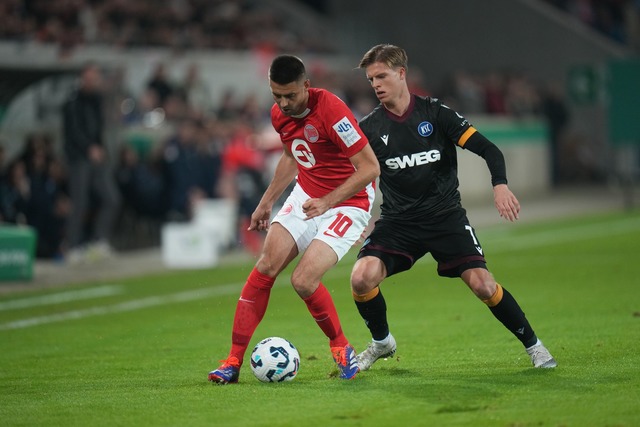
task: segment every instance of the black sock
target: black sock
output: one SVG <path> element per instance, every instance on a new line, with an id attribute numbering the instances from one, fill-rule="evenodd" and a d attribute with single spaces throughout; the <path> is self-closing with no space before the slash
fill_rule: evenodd
<path id="1" fill-rule="evenodd" d="M 503 296 L 500 302 L 496 306 L 489 307 L 494 316 L 527 348 L 533 345 L 537 342 L 537 338 L 524 313 L 512 295 L 507 290 L 503 288 Z"/>
<path id="2" fill-rule="evenodd" d="M 354 301 L 361 316 L 364 320 L 366 325 L 370 331 L 373 339 L 376 340 L 381 340 L 387 337 L 389 333 L 389 329 L 387 321 L 386 310 L 386 302 L 381 292 L 377 292 L 379 293 L 373 298 L 365 302 Z"/>

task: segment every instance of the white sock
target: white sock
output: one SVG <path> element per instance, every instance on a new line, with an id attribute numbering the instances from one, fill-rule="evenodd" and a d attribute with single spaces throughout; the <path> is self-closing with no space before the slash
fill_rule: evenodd
<path id="1" fill-rule="evenodd" d="M 373 341 L 378 344 L 385 346 L 388 344 L 389 344 L 390 338 L 390 333 L 388 336 L 381 340 L 376 340 L 374 339 Z"/>
<path id="2" fill-rule="evenodd" d="M 541 345 L 542 343 L 539 338 L 538 338 L 536 343 L 530 347 L 526 348 L 529 349 L 530 349 L 538 345 Z"/>

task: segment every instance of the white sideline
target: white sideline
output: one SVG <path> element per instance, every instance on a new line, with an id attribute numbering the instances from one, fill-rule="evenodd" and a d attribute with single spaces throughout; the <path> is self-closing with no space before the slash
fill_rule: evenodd
<path id="1" fill-rule="evenodd" d="M 121 294 L 124 292 L 124 286 L 120 285 L 106 285 L 87 289 L 68 291 L 53 294 L 31 297 L 8 301 L 0 302 L 0 311 L 5 311 L 39 306 L 61 304 L 59 303 L 110 296 Z"/>
<path id="2" fill-rule="evenodd" d="M 75 319 L 79 319 L 94 316 L 133 311 L 145 308 L 180 302 L 185 302 L 215 296 L 226 295 L 239 292 L 241 284 L 237 283 L 218 286 L 213 288 L 193 290 L 172 294 L 159 296 L 155 296 L 134 300 L 122 302 L 114 305 L 94 307 L 80 310 L 76 310 L 44 316 L 29 318 L 0 324 L 0 330 L 11 330 Z"/>
<path id="3" fill-rule="evenodd" d="M 484 248 L 486 242 L 490 242 L 489 249 L 492 253 L 503 252 L 508 252 L 520 249 L 528 249 L 536 247 L 542 247 L 552 243 L 561 243 L 576 242 L 588 239 L 623 234 L 640 229 L 640 217 L 626 218 L 600 225 L 569 226 L 564 229 L 555 231 L 542 231 L 530 235 L 518 237 L 505 235 L 493 238 L 489 237 L 480 239 Z"/>
<path id="4" fill-rule="evenodd" d="M 0 324 L 0 330 L 11 330 L 75 319 L 131 311 L 178 302 L 186 302 L 204 298 L 239 293 L 242 283 L 234 283 L 203 289 L 186 291 L 173 294 L 157 296 L 128 301 L 109 306 L 96 307 L 19 320 Z M 504 234 L 492 238 L 488 235 L 483 244 L 488 242 L 492 253 L 512 251 L 522 248 L 542 247 L 551 243 L 561 243 L 574 242 L 590 238 L 618 234 L 622 234 L 640 229 L 640 218 L 628 218 L 602 225 L 592 225 L 568 227 L 562 230 L 550 232 L 539 232 L 525 236 L 511 236 Z M 345 271 L 350 271 L 352 263 L 348 262 L 337 266 L 328 272 L 325 278 L 343 276 Z M 282 278 L 276 282 L 276 286 L 289 284 L 286 279 Z M 433 262 L 429 256 L 420 261 Z"/>

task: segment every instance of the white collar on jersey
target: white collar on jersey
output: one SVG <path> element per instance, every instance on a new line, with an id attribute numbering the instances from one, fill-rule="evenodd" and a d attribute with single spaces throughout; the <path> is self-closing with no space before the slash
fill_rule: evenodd
<path id="1" fill-rule="evenodd" d="M 290 117 L 297 118 L 303 118 L 310 113 L 310 109 L 308 108 L 306 108 L 301 114 L 297 115 L 293 115 Z"/>

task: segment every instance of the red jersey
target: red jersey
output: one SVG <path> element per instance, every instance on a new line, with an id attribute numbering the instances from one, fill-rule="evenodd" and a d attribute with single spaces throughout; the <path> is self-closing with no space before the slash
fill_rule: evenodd
<path id="1" fill-rule="evenodd" d="M 342 100 L 327 90 L 316 88 L 310 88 L 307 109 L 300 117 L 291 117 L 284 115 L 275 103 L 271 110 L 271 118 L 274 129 L 279 133 L 281 140 L 290 150 L 297 163 L 298 171 L 297 180 L 302 189 L 313 198 L 320 198 L 335 189 L 353 174 L 355 168 L 348 158 L 360 151 L 368 144 L 368 140 L 359 127 L 353 114 Z M 343 206 L 356 206 L 370 212 L 374 197 L 374 182 L 351 197 L 338 205 Z"/>

